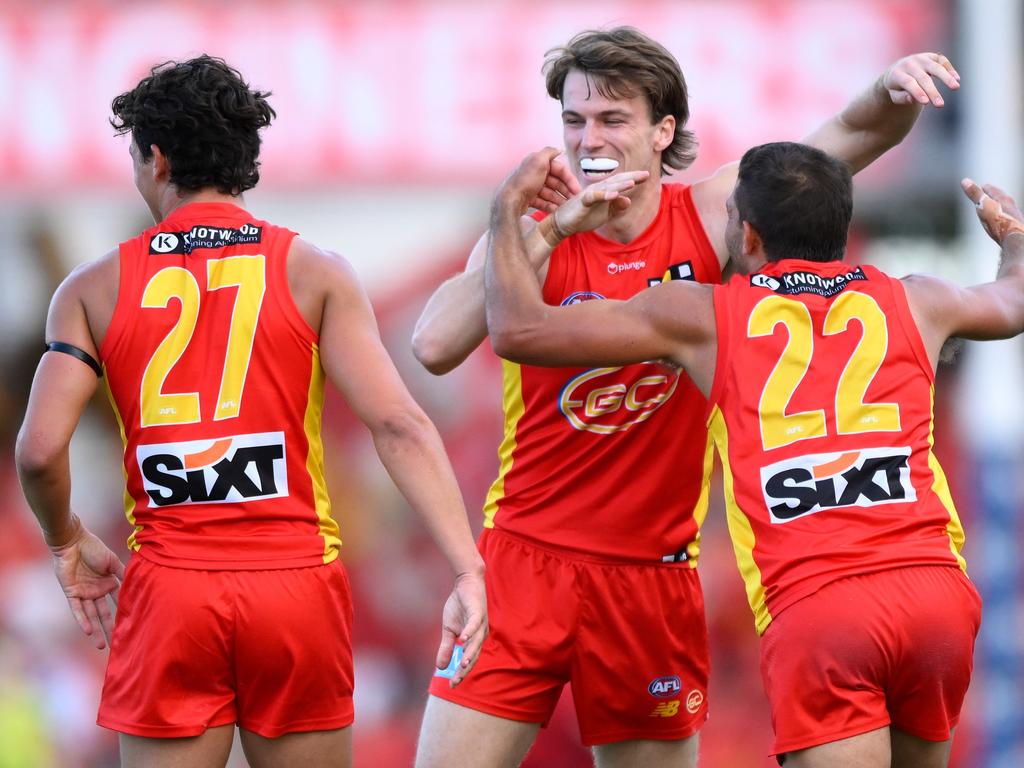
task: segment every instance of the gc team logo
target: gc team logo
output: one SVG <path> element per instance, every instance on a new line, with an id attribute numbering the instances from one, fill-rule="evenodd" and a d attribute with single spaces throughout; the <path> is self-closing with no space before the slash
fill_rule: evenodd
<path id="1" fill-rule="evenodd" d="M 136 452 L 145 490 L 155 506 L 251 501 L 288 496 L 284 432 L 240 435 L 218 439 L 137 446 Z"/>
<path id="2" fill-rule="evenodd" d="M 701 691 L 694 689 L 687 695 L 686 702 L 686 709 L 691 714 L 696 714 L 704 702 L 705 697 Z"/>
<path id="3" fill-rule="evenodd" d="M 600 434 L 610 434 L 624 430 L 647 419 L 673 395 L 679 380 L 679 374 L 655 363 L 646 363 L 627 367 L 599 368 L 586 371 L 567 382 L 560 393 L 558 405 L 560 411 L 575 429 Z"/>
<path id="4" fill-rule="evenodd" d="M 561 306 L 567 306 L 581 303 L 586 301 L 595 300 L 601 300 L 606 298 L 602 295 L 594 292 L 586 291 L 577 291 L 568 296 L 561 302 Z"/>
<path id="5" fill-rule="evenodd" d="M 778 462 L 761 469 L 762 490 L 772 523 L 779 524 L 825 510 L 841 507 L 870 507 L 882 504 L 915 502 L 916 493 L 910 478 L 909 456 L 911 452 L 909 447 L 864 449 L 845 453 L 813 454 Z"/>

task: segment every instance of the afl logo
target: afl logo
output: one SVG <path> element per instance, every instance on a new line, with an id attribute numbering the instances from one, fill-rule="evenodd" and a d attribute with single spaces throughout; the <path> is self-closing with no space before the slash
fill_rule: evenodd
<path id="1" fill-rule="evenodd" d="M 651 695 L 657 698 L 671 698 L 681 692 L 681 681 L 679 676 L 663 676 L 655 679 L 648 685 L 648 690 Z"/>
<path id="2" fill-rule="evenodd" d="M 178 247 L 179 239 L 177 235 L 172 233 L 159 233 L 152 238 L 150 247 L 153 252 L 162 253 L 169 253 L 173 251 Z"/>
<path id="3" fill-rule="evenodd" d="M 647 419 L 675 392 L 680 374 L 655 363 L 646 363 L 625 368 L 600 368 L 588 370 L 571 379 L 560 392 L 558 408 L 575 429 L 600 434 L 610 434 L 624 430 Z"/>
<path id="4" fill-rule="evenodd" d="M 567 306 L 580 303 L 587 301 L 604 299 L 605 297 L 597 293 L 586 291 L 579 291 L 573 293 L 568 296 L 561 302 L 561 306 Z"/>

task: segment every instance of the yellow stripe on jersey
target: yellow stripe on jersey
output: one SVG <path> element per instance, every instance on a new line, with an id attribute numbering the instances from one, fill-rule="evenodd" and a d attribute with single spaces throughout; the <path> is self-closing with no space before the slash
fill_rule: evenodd
<path id="1" fill-rule="evenodd" d="M 765 590 L 761 577 L 761 573 L 753 557 L 755 538 L 749 520 L 739 507 L 736 501 L 729 457 L 727 429 L 724 418 L 717 404 L 713 409 L 709 422 L 709 432 L 714 441 L 723 465 L 724 492 L 727 514 L 727 521 L 739 569 L 744 582 L 749 603 L 755 618 L 755 626 L 759 635 L 764 633 L 772 618 L 768 611 L 765 598 Z"/>
<path id="2" fill-rule="evenodd" d="M 525 409 L 522 393 L 522 380 L 521 367 L 517 364 L 502 359 L 503 388 L 504 437 L 499 448 L 500 467 L 498 476 L 492 485 L 486 497 L 484 508 L 484 527 L 493 528 L 499 500 L 505 496 L 505 479 L 513 463 L 513 454 L 517 446 L 516 437 L 518 424 L 524 413 Z"/>
<path id="3" fill-rule="evenodd" d="M 129 491 L 127 485 L 128 475 L 127 468 L 122 458 L 122 470 L 125 481 L 124 504 L 126 516 L 129 522 L 134 528 L 127 541 L 128 548 L 137 552 L 142 546 L 137 540 L 137 536 L 144 529 L 136 521 L 134 514 L 135 500 Z M 106 392 L 118 425 L 124 451 L 127 447 L 127 442 L 124 424 L 115 402 L 109 386 L 109 378 L 104 364 L 103 369 L 103 379 Z"/>
<path id="4" fill-rule="evenodd" d="M 687 561 L 692 569 L 697 568 L 700 552 L 700 530 L 706 518 L 709 506 L 709 502 L 711 475 L 713 469 L 714 443 L 712 436 L 709 432 L 706 442 L 702 478 L 701 493 L 695 505 L 693 515 L 698 530 L 694 540 L 687 545 Z"/>
<path id="5" fill-rule="evenodd" d="M 325 478 L 321 428 L 324 393 L 324 372 L 320 363 L 319 348 L 315 343 L 312 347 L 312 360 L 309 389 L 304 424 L 308 447 L 306 466 L 311 481 L 320 535 L 324 536 L 324 564 L 330 563 L 338 557 L 341 545 L 340 532 L 337 522 L 331 517 L 331 508 Z"/>
<path id="6" fill-rule="evenodd" d="M 951 517 L 945 528 L 950 540 L 950 548 L 961 569 L 966 574 L 967 568 L 965 559 L 961 553 L 965 539 L 964 531 L 952 498 L 944 472 L 933 451 L 934 439 L 934 384 L 930 390 L 930 418 L 928 444 L 928 464 L 934 478 L 931 489 L 936 495 Z"/>

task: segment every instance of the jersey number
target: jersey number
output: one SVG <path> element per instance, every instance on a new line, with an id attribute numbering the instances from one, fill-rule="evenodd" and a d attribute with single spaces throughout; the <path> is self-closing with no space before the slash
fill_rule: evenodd
<path id="1" fill-rule="evenodd" d="M 778 324 L 785 325 L 788 339 L 781 355 L 764 386 L 759 403 L 759 415 L 762 443 L 765 450 L 779 448 L 801 440 L 825 436 L 827 432 L 824 409 L 787 413 L 792 397 L 808 370 L 813 352 L 813 329 L 809 310 L 803 303 L 780 296 L 770 296 L 760 301 L 753 309 L 748 322 L 748 338 L 771 336 Z M 824 322 L 824 337 L 846 332 L 854 319 L 861 325 L 862 335 L 840 377 L 835 397 L 836 431 L 839 435 L 900 430 L 900 411 L 896 403 L 865 403 L 864 398 L 885 357 L 888 344 L 888 329 L 885 316 L 875 300 L 867 294 L 852 292 L 841 295 L 830 307 Z"/>
<path id="2" fill-rule="evenodd" d="M 143 293 L 141 307 L 146 308 L 166 308 L 172 299 L 178 299 L 181 306 L 178 320 L 155 350 L 143 373 L 140 394 L 142 427 L 195 423 L 201 421 L 199 392 L 166 393 L 162 390 L 167 376 L 183 355 L 192 338 L 198 320 L 201 297 L 199 286 L 192 273 L 181 267 L 167 267 L 156 273 L 149 281 Z M 228 257 L 207 262 L 207 284 L 210 291 L 237 286 L 214 420 L 233 418 L 239 415 L 242 393 L 248 371 L 256 328 L 266 286 L 264 255 Z"/>

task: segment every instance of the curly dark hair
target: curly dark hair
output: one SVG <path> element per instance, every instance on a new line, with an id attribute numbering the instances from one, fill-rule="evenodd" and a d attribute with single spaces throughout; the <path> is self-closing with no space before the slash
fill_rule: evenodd
<path id="1" fill-rule="evenodd" d="M 169 61 L 158 65 L 135 88 L 116 97 L 111 106 L 115 117 L 110 121 L 118 135 L 131 132 L 132 139 L 144 160 L 151 158 L 151 145 L 156 145 L 168 159 L 171 171 L 170 181 L 182 193 L 213 187 L 223 194 L 237 195 L 255 186 L 259 179 L 260 129 L 268 126 L 276 114 L 266 100 L 270 93 L 251 89 L 239 72 L 220 59 L 205 55 L 182 62 Z"/>
<path id="2" fill-rule="evenodd" d="M 650 107 L 652 124 L 669 115 L 676 119 L 675 134 L 671 143 L 662 153 L 662 170 L 666 173 L 687 168 L 696 157 L 697 142 L 693 133 L 685 128 L 689 115 L 687 86 L 678 62 L 666 48 L 635 28 L 624 26 L 606 30 L 587 30 L 576 35 L 564 46 L 551 49 L 546 54 L 543 68 L 548 93 L 552 98 L 562 101 L 565 80 L 571 70 L 577 69 L 592 76 L 599 94 L 609 99 L 626 98 L 643 95 Z"/>

